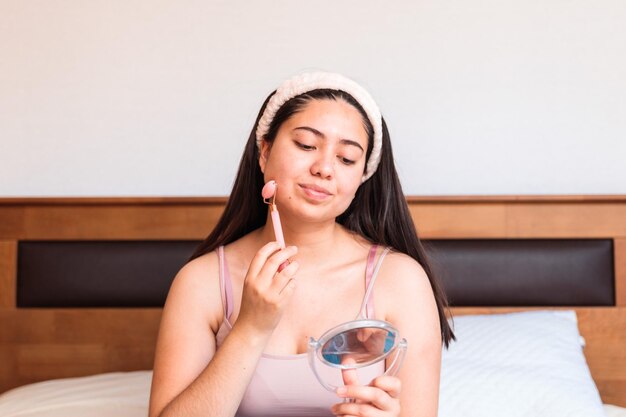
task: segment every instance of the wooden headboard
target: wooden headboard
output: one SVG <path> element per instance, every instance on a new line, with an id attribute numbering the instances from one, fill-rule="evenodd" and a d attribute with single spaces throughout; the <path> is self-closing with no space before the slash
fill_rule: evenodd
<path id="1" fill-rule="evenodd" d="M 19 385 L 49 379 L 115 371 L 151 369 L 161 309 L 152 307 L 120 308 L 105 307 L 95 308 L 23 308 L 17 306 L 17 270 L 19 241 L 168 241 L 201 240 L 206 236 L 218 219 L 226 202 L 225 198 L 50 198 L 21 199 L 0 199 L 0 392 Z M 504 196 L 500 197 L 412 197 L 407 200 L 422 239 L 610 239 L 613 244 L 615 299 L 613 305 L 598 307 L 573 307 L 578 313 L 580 330 L 587 342 L 585 354 L 595 381 L 605 402 L 626 406 L 626 255 L 626 196 Z M 454 315 L 528 310 L 522 307 L 464 307 L 453 309 Z"/>

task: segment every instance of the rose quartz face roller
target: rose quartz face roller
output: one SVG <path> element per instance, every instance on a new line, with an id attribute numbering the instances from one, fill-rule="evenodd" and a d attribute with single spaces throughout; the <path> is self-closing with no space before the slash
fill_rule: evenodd
<path id="1" fill-rule="evenodd" d="M 277 187 L 276 181 L 272 180 L 265 184 L 262 190 L 262 195 L 264 202 L 270 206 L 270 212 L 276 241 L 280 244 L 281 248 L 285 248 L 285 243 L 282 229 L 278 210 L 275 203 L 275 199 Z"/>

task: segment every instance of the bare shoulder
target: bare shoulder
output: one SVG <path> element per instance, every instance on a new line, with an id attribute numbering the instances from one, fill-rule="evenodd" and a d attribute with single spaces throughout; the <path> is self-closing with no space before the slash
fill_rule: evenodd
<path id="1" fill-rule="evenodd" d="M 203 255 L 185 264 L 176 275 L 169 290 L 165 308 L 169 310 L 174 310 L 185 309 L 185 315 L 192 313 L 194 317 L 208 321 L 214 330 L 218 328 L 221 321 L 221 297 L 219 283 L 219 268 L 217 255 L 214 251 Z"/>
<path id="2" fill-rule="evenodd" d="M 392 251 L 385 258 L 381 266 L 375 291 L 377 304 L 384 308 L 384 315 L 391 319 L 408 314 L 412 315 L 416 314 L 420 315 L 436 313 L 436 303 L 428 275 L 420 263 L 411 257 L 403 253 Z"/>
<path id="3" fill-rule="evenodd" d="M 172 284 L 170 291 L 199 292 L 198 295 L 205 294 L 207 289 L 210 289 L 218 283 L 219 268 L 217 255 L 213 252 L 203 255 L 185 264 L 178 272 Z"/>
<path id="4" fill-rule="evenodd" d="M 432 293 L 428 276 L 422 266 L 413 258 L 403 253 L 394 251 L 390 251 L 386 256 L 381 266 L 380 275 L 378 279 L 380 281 L 379 286 L 381 290 L 401 293 L 407 291 L 412 291 L 415 296 L 415 291 L 423 290 L 427 287 Z"/>

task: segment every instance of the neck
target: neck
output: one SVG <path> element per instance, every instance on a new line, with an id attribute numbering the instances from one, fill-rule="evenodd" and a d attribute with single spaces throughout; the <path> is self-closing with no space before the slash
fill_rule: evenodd
<path id="1" fill-rule="evenodd" d="M 345 238 L 347 234 L 343 227 L 336 223 L 334 220 L 320 223 L 309 223 L 292 220 L 285 216 L 281 218 L 281 222 L 286 246 L 296 246 L 299 252 L 295 258 L 301 265 L 312 263 L 319 263 L 319 260 L 329 258 L 331 253 L 337 253 L 338 245 L 339 241 Z M 261 237 L 264 242 L 267 242 L 275 240 L 273 225 L 269 214 L 265 225 L 260 231 Z"/>

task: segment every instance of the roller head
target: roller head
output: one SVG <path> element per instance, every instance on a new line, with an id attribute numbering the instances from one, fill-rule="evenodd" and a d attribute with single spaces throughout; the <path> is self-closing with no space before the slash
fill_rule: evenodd
<path id="1" fill-rule="evenodd" d="M 262 197 L 267 200 L 268 199 L 272 198 L 275 194 L 276 190 L 276 182 L 273 180 L 267 182 L 264 186 L 262 190 Z"/>

